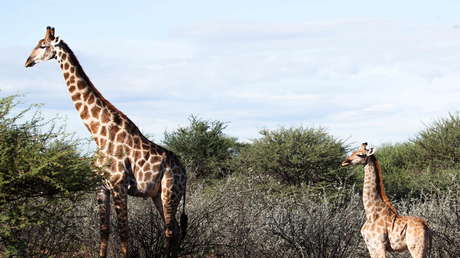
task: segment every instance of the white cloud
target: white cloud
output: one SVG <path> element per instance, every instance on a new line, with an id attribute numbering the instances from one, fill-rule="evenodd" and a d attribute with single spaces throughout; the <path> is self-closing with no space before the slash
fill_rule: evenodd
<path id="1" fill-rule="evenodd" d="M 150 41 L 120 40 L 115 44 L 97 39 L 69 43 L 80 59 L 91 79 L 106 97 L 135 121 L 143 131 L 159 139 L 165 130 L 172 130 L 179 125 L 186 125 L 189 114 L 197 114 L 206 119 L 216 119 L 229 122 L 228 133 L 244 140 L 257 137 L 260 129 L 305 125 L 325 126 L 336 136 L 356 142 L 367 141 L 374 144 L 407 140 L 423 127 L 423 123 L 457 110 L 460 97 L 460 89 L 457 85 L 460 79 L 460 29 L 438 25 L 405 24 L 387 21 L 358 20 L 291 24 L 231 23 L 207 23 L 185 27 L 176 31 L 171 39 Z M 70 99 L 66 96 L 64 82 L 56 72 L 57 64 L 25 72 L 17 69 L 7 68 L 11 75 L 2 76 L 0 87 L 6 92 L 17 90 L 33 93 L 26 97 L 35 100 L 51 96 L 45 103 L 52 106 L 47 111 L 72 110 Z M 73 109 L 68 115 L 71 126 L 80 119 Z M 12 62 L 0 58 L 1 65 L 11 66 Z"/>

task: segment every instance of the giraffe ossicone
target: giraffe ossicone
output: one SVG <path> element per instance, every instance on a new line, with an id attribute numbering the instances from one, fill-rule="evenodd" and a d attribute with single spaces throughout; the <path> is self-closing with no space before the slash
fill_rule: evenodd
<path id="1" fill-rule="evenodd" d="M 365 173 L 363 188 L 363 203 L 366 217 L 366 221 L 361 229 L 361 233 L 364 239 L 371 257 L 385 257 L 385 251 L 395 251 L 399 252 L 409 250 L 412 257 L 417 258 L 427 257 L 431 243 L 431 232 L 426 221 L 423 218 L 411 216 L 403 216 L 399 215 L 397 210 L 392 204 L 385 192 L 384 188 L 382 172 L 379 162 L 375 156 L 375 148 L 367 149 L 367 143 L 362 143 L 358 150 L 354 152 L 342 162 L 342 166 L 346 166 L 363 165 Z"/>
<path id="2" fill-rule="evenodd" d="M 128 238 L 129 234 L 127 208 L 127 196 L 130 195 L 152 199 L 163 220 L 166 240 L 166 251 L 168 256 L 175 256 L 181 241 L 185 235 L 187 226 L 187 216 L 185 212 L 186 171 L 176 155 L 170 151 L 148 140 L 131 120 L 108 101 L 102 95 L 91 82 L 72 51 L 65 42 L 55 35 L 55 29 L 47 26 L 44 38 L 40 40 L 26 61 L 25 66 L 30 68 L 39 62 L 56 59 L 63 73 L 67 88 L 76 109 L 98 147 L 96 166 L 105 176 L 104 182 L 97 196 L 99 206 L 100 228 L 101 238 L 99 248 L 99 257 L 106 257 L 108 241 L 110 230 L 110 197 L 113 198 L 119 230 L 121 255 L 125 257 L 128 253 Z M 183 209 L 179 225 L 176 219 L 176 213 L 181 199 L 183 199 Z"/>

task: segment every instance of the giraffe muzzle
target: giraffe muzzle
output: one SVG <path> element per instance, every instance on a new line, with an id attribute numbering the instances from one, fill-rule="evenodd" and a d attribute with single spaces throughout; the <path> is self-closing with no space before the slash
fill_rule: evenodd
<path id="1" fill-rule="evenodd" d="M 351 163 L 351 162 L 347 160 L 345 162 L 344 160 L 341 164 L 342 167 L 346 167 L 352 164 Z"/>
<path id="2" fill-rule="evenodd" d="M 31 67 L 37 63 L 33 60 L 34 59 L 30 57 L 26 60 L 25 65 L 26 68 Z"/>

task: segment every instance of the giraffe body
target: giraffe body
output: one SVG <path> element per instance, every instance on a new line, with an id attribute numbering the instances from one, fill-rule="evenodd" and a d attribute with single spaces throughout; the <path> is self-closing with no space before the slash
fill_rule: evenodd
<path id="1" fill-rule="evenodd" d="M 430 244 L 430 232 L 427 223 L 423 218 L 411 216 L 400 216 L 385 193 L 384 188 L 381 168 L 378 161 L 374 155 L 375 149 L 366 150 L 367 143 L 363 143 L 358 151 L 353 152 L 342 164 L 342 166 L 357 165 L 364 165 L 365 175 L 363 189 L 363 203 L 365 211 L 366 220 L 361 229 L 361 233 L 372 258 L 377 257 L 385 257 L 385 251 L 398 252 L 409 250 L 412 257 L 417 258 L 427 257 Z"/>
<path id="2" fill-rule="evenodd" d="M 165 233 L 168 255 L 174 256 L 180 240 L 184 237 L 186 229 L 187 219 L 183 210 L 180 229 L 175 217 L 180 200 L 184 197 L 184 206 L 185 208 L 186 171 L 174 153 L 155 144 L 144 137 L 136 125 L 124 114 L 107 101 L 91 82 L 83 70 L 74 54 L 65 42 L 54 36 L 54 28 L 47 27 L 45 38 L 40 41 L 26 62 L 26 68 L 38 62 L 56 58 L 63 73 L 67 88 L 76 109 L 79 113 L 82 120 L 94 139 L 99 149 L 95 163 L 99 173 L 103 173 L 105 180 L 97 195 L 99 210 L 101 239 L 99 251 L 100 257 L 106 257 L 108 240 L 110 231 L 110 198 L 113 198 L 119 229 L 121 254 L 126 257 L 128 253 L 128 238 L 129 234 L 127 208 L 127 195 L 148 198 L 152 199 L 165 224 Z"/>

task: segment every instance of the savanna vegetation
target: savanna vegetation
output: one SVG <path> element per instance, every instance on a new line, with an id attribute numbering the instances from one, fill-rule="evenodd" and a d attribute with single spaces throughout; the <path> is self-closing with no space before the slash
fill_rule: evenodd
<path id="1" fill-rule="evenodd" d="M 188 184 L 187 207 L 189 218 L 189 229 L 180 251 L 182 257 L 368 257 L 368 253 L 359 232 L 364 217 L 360 194 L 363 174 L 363 168 L 345 169 L 340 167 L 340 163 L 352 146 L 329 134 L 326 129 L 305 127 L 262 130 L 259 137 L 248 143 L 239 142 L 237 138 L 225 134 L 227 123 L 190 116 L 190 125 L 164 134 L 163 145 L 177 153 L 187 167 L 190 180 Z M 19 110 L 15 97 L 0 98 L 0 257 L 96 257 L 99 236 L 94 189 L 99 179 L 91 171 L 92 154 L 82 153 L 78 141 L 65 133 L 60 120 L 44 121 L 36 107 Z M 445 118 L 428 125 L 412 139 L 402 143 L 378 146 L 377 158 L 381 161 L 387 193 L 401 213 L 426 217 L 433 232 L 432 257 L 460 257 L 460 118 L 458 114 L 451 114 Z M 153 204 L 141 198 L 130 198 L 129 203 L 132 257 L 159 257 L 163 246 L 162 224 Z M 117 257 L 118 237 L 116 233 L 111 235 L 109 249 L 111 257 Z M 409 257 L 408 253 L 403 253 L 389 257 Z M 112 230 L 116 232 L 116 221 L 113 217 Z"/>

